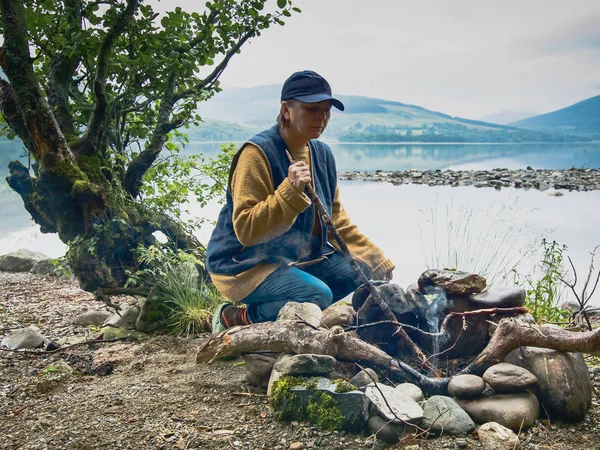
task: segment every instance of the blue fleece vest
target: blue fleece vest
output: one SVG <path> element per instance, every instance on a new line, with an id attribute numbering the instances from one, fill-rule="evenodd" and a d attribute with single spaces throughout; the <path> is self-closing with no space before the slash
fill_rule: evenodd
<path id="1" fill-rule="evenodd" d="M 310 246 L 311 236 L 315 214 L 313 204 L 298 215 L 292 227 L 285 233 L 262 244 L 245 247 L 239 242 L 234 231 L 232 218 L 233 202 L 230 188 L 231 178 L 240 155 L 246 144 L 244 144 L 235 156 L 230 170 L 226 201 L 219 215 L 217 224 L 208 243 L 206 259 L 208 272 L 219 274 L 237 275 L 263 263 L 270 263 L 284 266 L 299 262 L 302 256 Z M 337 184 L 335 160 L 329 146 L 317 140 L 311 140 L 309 144 L 314 187 L 330 217 Z M 285 151 L 287 147 L 276 126 L 255 136 L 248 141 L 260 148 L 266 156 L 270 166 L 275 190 L 287 176 L 290 163 Z M 326 244 L 326 229 L 322 219 L 318 217 L 321 222 L 321 242 L 304 261 L 313 259 L 330 252 L 332 248 Z"/>

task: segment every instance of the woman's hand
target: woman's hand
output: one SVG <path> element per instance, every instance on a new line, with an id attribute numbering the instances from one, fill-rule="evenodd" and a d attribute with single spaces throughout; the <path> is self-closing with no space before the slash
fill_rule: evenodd
<path id="1" fill-rule="evenodd" d="M 311 180 L 311 176 L 310 171 L 307 164 L 303 161 L 299 161 L 289 166 L 288 173 L 288 178 L 292 184 L 298 192 L 303 192 L 305 187 Z"/>

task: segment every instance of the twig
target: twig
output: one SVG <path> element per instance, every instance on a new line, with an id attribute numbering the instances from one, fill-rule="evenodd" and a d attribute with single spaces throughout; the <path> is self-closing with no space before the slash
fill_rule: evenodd
<path id="1" fill-rule="evenodd" d="M 389 324 L 414 330 L 424 335 L 435 337 L 436 336 L 442 336 L 447 334 L 448 323 L 456 317 L 466 317 L 478 315 L 491 315 L 500 313 L 505 314 L 511 313 L 518 314 L 524 314 L 530 311 L 525 307 L 513 307 L 511 308 L 496 308 L 482 309 L 459 313 L 460 312 L 451 312 L 445 317 L 440 328 L 440 331 L 436 333 L 426 331 L 416 327 L 395 321 L 385 320 L 359 325 L 346 327 L 345 330 L 354 330 L 385 324 Z"/>
<path id="2" fill-rule="evenodd" d="M 247 392 L 234 392 L 230 395 L 244 396 L 257 397 L 269 397 L 265 394 L 259 394 Z"/>
<path id="3" fill-rule="evenodd" d="M 445 334 L 449 322 L 456 317 L 468 317 L 478 315 L 508 314 L 525 314 L 529 312 L 529 308 L 523 306 L 522 307 L 502 308 L 494 308 L 482 309 L 464 312 L 461 313 L 457 312 L 452 312 L 447 315 L 444 319 L 440 328 L 440 332 Z"/>
<path id="4" fill-rule="evenodd" d="M 62 347 L 52 350 L 30 350 L 22 349 L 16 350 L 12 349 L 0 348 L 0 351 L 8 352 L 12 352 L 20 354 L 51 354 L 60 352 L 74 347 L 97 343 L 110 343 L 129 339 L 129 336 L 123 337 L 106 340 L 93 340 L 75 343 L 67 346 Z"/>
<path id="5" fill-rule="evenodd" d="M 598 245 L 590 252 L 591 258 L 587 276 L 581 294 L 579 296 L 575 289 L 578 279 L 575 267 L 570 257 L 567 257 L 572 269 L 574 277 L 574 281 L 570 283 L 559 276 L 559 280 L 569 287 L 576 299 L 579 305 L 579 311 L 573 315 L 572 320 L 574 323 L 582 314 L 590 331 L 593 329 L 591 322 L 587 314 L 587 304 L 594 294 L 600 280 L 600 272 L 599 270 L 591 292 L 588 295 L 587 291 L 594 272 L 594 260 L 596 252 L 600 245 Z"/>
<path id="6" fill-rule="evenodd" d="M 296 313 L 295 312 L 295 316 L 299 319 L 297 323 L 300 323 L 308 326 L 315 330 L 319 331 L 319 328 L 315 326 L 304 320 L 301 316 Z"/>

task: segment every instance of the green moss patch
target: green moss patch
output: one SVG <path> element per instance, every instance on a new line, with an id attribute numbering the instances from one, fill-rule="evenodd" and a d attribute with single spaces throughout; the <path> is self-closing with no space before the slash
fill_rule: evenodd
<path id="1" fill-rule="evenodd" d="M 288 376 L 283 376 L 274 383 L 271 398 L 271 404 L 275 411 L 277 419 L 288 421 L 296 420 L 309 422 L 325 430 L 343 430 L 345 417 L 333 396 L 325 391 L 317 390 L 318 378 L 311 378 Z M 343 380 L 335 380 L 336 388 L 335 393 L 348 392 L 354 390 L 353 386 Z"/>

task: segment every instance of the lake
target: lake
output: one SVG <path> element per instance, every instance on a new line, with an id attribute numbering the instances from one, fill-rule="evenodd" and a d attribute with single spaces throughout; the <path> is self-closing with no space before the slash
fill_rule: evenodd
<path id="1" fill-rule="evenodd" d="M 468 270 L 485 270 L 497 285 L 512 284 L 514 275 L 508 270 L 516 264 L 519 273 L 527 274 L 539 259 L 540 241 L 544 238 L 565 244 L 581 279 L 587 273 L 590 253 L 600 242 L 600 191 L 582 192 L 566 192 L 560 197 L 552 195 L 554 191 L 519 190 L 511 188 L 499 190 L 463 187 L 408 185 L 396 186 L 386 183 L 349 181 L 340 183 L 341 198 L 351 218 L 396 264 L 394 280 L 405 287 L 416 280 L 421 272 L 429 266 L 463 267 Z M 499 167 L 513 169 L 525 167 L 559 169 L 575 167 L 600 168 L 600 146 L 596 144 L 357 144 L 333 142 L 329 144 L 336 155 L 338 170 L 357 170 L 456 169 L 485 170 Z M 41 251 L 53 257 L 62 256 L 66 247 L 53 235 L 42 235 L 30 220 L 18 196 L 4 182 L 1 188 L 0 254 L 22 248 Z M 0 148 L 0 174 L 5 178 L 7 163 L 21 152 L 12 142 Z M 202 152 L 213 156 L 218 149 L 219 143 L 190 143 L 184 153 Z M 203 210 L 193 209 L 194 214 L 215 218 L 220 206 L 210 205 Z M 212 230 L 206 226 L 197 236 L 205 242 Z M 507 281 L 492 273 L 500 271 L 511 274 Z M 600 294 L 596 293 L 594 304 L 600 304 Z"/>

